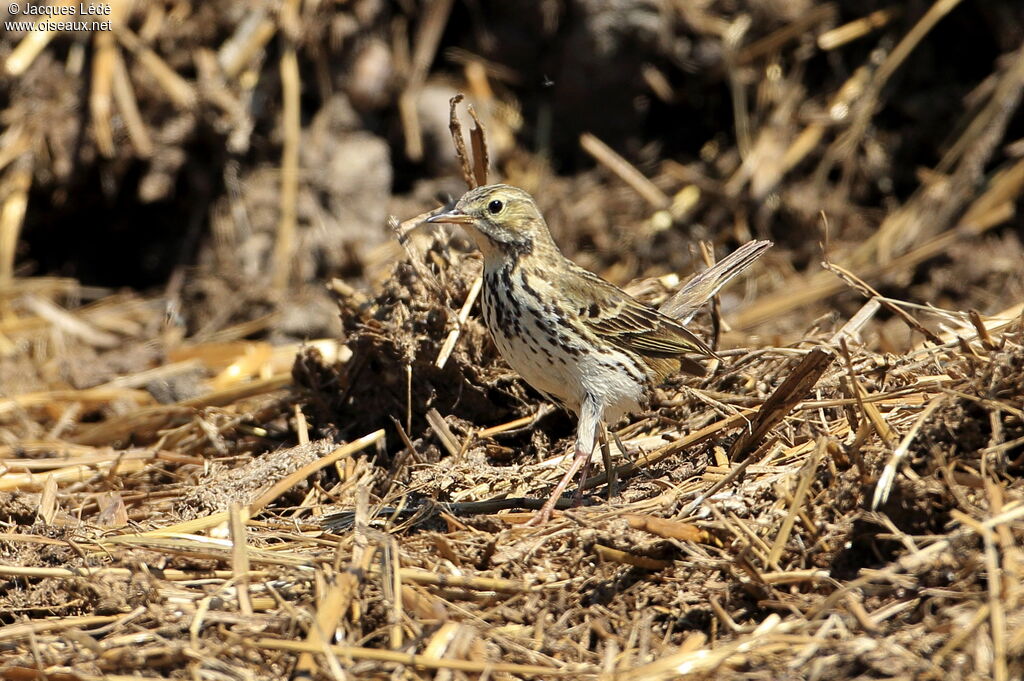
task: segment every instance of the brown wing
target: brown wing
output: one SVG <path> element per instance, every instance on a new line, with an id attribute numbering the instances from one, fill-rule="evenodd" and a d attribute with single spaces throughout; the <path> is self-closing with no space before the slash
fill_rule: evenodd
<path id="1" fill-rule="evenodd" d="M 578 271 L 586 281 L 592 297 L 597 304 L 579 312 L 582 324 L 601 338 L 621 347 L 651 358 L 676 359 L 682 364 L 681 368 L 692 373 L 704 373 L 699 364 L 679 356 L 689 353 L 715 357 L 714 351 L 690 331 L 673 319 L 638 301 L 616 287 L 580 267 Z"/>

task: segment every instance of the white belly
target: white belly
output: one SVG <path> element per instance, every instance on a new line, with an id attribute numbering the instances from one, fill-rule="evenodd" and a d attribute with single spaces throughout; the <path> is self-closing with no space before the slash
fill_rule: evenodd
<path id="1" fill-rule="evenodd" d="M 577 414 L 584 397 L 592 394 L 603 407 L 604 419 L 614 422 L 625 414 L 639 409 L 643 401 L 646 384 L 637 380 L 640 375 L 636 369 L 629 373 L 634 361 L 628 356 L 610 347 L 597 348 L 593 342 L 586 343 L 564 328 L 550 323 L 551 315 L 542 308 L 555 292 L 544 282 L 529 280 L 530 288 L 541 293 L 540 299 L 522 292 L 519 277 L 514 275 L 501 280 L 506 285 L 496 287 L 496 296 L 488 296 L 486 285 L 482 302 L 484 319 L 499 350 L 508 363 L 533 387 Z M 519 310 L 514 316 L 509 310 Z M 515 298 L 515 305 L 510 299 L 513 294 Z"/>

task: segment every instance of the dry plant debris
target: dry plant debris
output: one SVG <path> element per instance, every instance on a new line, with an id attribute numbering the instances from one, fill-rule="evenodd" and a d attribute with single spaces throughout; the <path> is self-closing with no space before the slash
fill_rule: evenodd
<path id="1" fill-rule="evenodd" d="M 0 135 L 0 673 L 4 678 L 433 679 L 919 678 L 1008 679 L 1024 676 L 1024 253 L 1018 212 L 1024 183 L 1020 119 L 1024 24 L 1015 1 L 877 6 L 848 2 L 711 3 L 581 0 L 529 3 L 280 2 L 248 7 L 226 2 L 111 2 L 114 29 L 104 34 L 0 34 L 4 130 Z M 386 214 L 413 215 L 436 208 L 437 194 L 458 194 L 465 183 L 482 183 L 490 171 L 536 195 L 558 241 L 581 263 L 659 305 L 701 264 L 697 240 L 722 253 L 756 235 L 776 241 L 772 254 L 697 324 L 721 329 L 721 365 L 706 378 L 669 381 L 651 410 L 615 425 L 618 490 L 608 499 L 603 472 L 586 481 L 587 503 L 534 530 L 522 509 L 458 513 L 455 504 L 524 497 L 542 500 L 559 475 L 573 427 L 508 371 L 474 314 L 480 262 L 457 233 L 412 236 L 404 253 L 384 225 Z M 470 136 L 471 155 L 450 153 L 448 99 L 464 89 L 488 138 Z M 341 509 L 352 521 L 344 530 L 323 521 Z"/>

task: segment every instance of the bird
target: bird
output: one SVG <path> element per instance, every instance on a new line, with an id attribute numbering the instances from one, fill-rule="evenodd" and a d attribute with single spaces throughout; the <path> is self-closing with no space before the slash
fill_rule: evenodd
<path id="1" fill-rule="evenodd" d="M 522 189 L 502 183 L 474 187 L 455 202 L 430 215 L 423 222 L 463 225 L 483 256 L 482 319 L 503 358 L 531 387 L 578 417 L 572 463 L 530 525 L 546 524 L 559 500 L 578 472 L 587 468 L 598 437 L 605 425 L 648 406 L 654 388 L 676 372 L 704 375 L 703 366 L 692 357 L 714 358 L 715 352 L 679 320 L 649 306 L 564 256 L 554 241 L 545 220 L 533 197 Z M 665 304 L 689 316 L 725 283 L 761 255 L 771 242 L 748 242 L 748 253 L 706 271 L 691 289 L 691 301 L 678 294 Z"/>

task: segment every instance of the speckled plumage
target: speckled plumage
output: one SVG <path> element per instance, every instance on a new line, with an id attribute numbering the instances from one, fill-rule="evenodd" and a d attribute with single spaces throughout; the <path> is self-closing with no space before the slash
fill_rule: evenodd
<path id="1" fill-rule="evenodd" d="M 600 422 L 613 421 L 646 405 L 652 388 L 667 376 L 680 370 L 702 373 L 700 365 L 683 355 L 687 353 L 713 357 L 712 349 L 675 320 L 638 301 L 620 289 L 565 258 L 554 243 L 544 219 L 531 196 L 519 188 L 501 184 L 479 187 L 466 193 L 451 210 L 434 215 L 427 221 L 464 224 L 485 258 L 482 297 L 483 320 L 503 357 L 529 384 L 579 416 L 574 462 L 537 518 L 540 523 L 548 518 L 559 496 L 593 451 Z"/>

